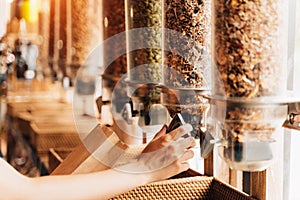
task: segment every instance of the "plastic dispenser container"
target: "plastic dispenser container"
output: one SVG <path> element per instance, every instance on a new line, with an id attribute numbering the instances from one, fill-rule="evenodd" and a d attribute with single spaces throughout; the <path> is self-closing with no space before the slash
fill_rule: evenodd
<path id="1" fill-rule="evenodd" d="M 208 94 L 210 90 L 211 54 L 210 50 L 211 46 L 211 1 L 207 0 L 200 1 L 194 0 L 186 1 L 164 0 L 163 18 L 164 32 L 164 56 L 162 94 L 161 96 L 162 104 L 166 106 L 172 119 L 176 113 L 180 113 L 186 123 L 191 123 L 194 129 L 191 134 L 194 138 L 199 139 L 202 147 L 206 134 L 206 120 L 209 107 L 209 101 L 203 96 Z M 212 148 L 210 145 L 209 150 L 201 153 L 204 158 Z"/>
<path id="2" fill-rule="evenodd" d="M 167 119 L 161 120 L 159 121 L 153 119 L 157 117 L 151 117 L 151 110 L 154 110 L 159 113 L 163 107 L 159 107 L 160 101 L 160 89 L 157 87 L 162 81 L 163 38 L 162 31 L 163 20 L 162 16 L 163 0 L 149 0 L 145 1 L 125 0 L 127 41 L 127 61 L 128 65 L 127 90 L 127 95 L 132 99 L 132 107 L 133 113 L 140 115 L 139 124 L 142 128 L 142 129 L 148 126 L 154 126 L 158 124 L 164 124 Z"/>
<path id="3" fill-rule="evenodd" d="M 126 75 L 127 71 L 126 48 L 125 20 L 125 4 L 124 0 L 116 0 L 114 1 L 102 1 L 102 13 L 103 35 L 103 57 L 105 69 L 102 75 L 102 79 L 103 91 L 102 100 L 104 104 L 111 102 L 111 96 L 114 89 L 117 83 L 121 78 L 122 76 Z M 117 110 L 119 113 L 124 103 L 124 97 L 127 97 L 126 89 L 122 89 L 115 93 L 120 102 L 120 106 L 117 106 Z"/>
<path id="4" fill-rule="evenodd" d="M 288 38 L 289 12 L 288 5 L 285 1 L 277 0 L 251 1 L 243 1 L 235 0 L 227 1 L 215 0 L 212 7 L 212 25 L 213 30 L 212 39 L 213 43 L 212 48 L 212 82 L 211 111 L 213 130 L 215 134 L 215 141 L 220 147 L 220 156 L 234 169 L 246 171 L 262 171 L 272 164 L 276 155 L 277 136 L 281 133 L 281 126 L 287 116 L 287 102 L 293 101 L 288 92 L 288 76 L 290 67 L 287 63 L 288 53 Z"/>

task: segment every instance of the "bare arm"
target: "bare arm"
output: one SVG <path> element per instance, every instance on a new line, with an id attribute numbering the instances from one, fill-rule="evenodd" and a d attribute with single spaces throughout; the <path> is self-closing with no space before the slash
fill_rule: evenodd
<path id="1" fill-rule="evenodd" d="M 142 174 L 132 174 L 120 172 L 112 169 L 94 173 L 78 175 L 51 176 L 47 176 L 35 178 L 29 178 L 20 174 L 7 163 L 4 160 L 0 159 L 0 171 L 1 175 L 0 184 L 0 192 L 1 198 L 8 199 L 28 199 L 32 200 L 37 199 L 80 199 L 80 200 L 87 199 L 106 199 L 122 193 L 140 185 L 150 182 L 150 176 Z"/>
<path id="2" fill-rule="evenodd" d="M 119 194 L 123 193 L 140 185 L 148 183 L 150 181 L 148 176 L 143 174 L 135 174 L 123 173 L 112 169 L 94 173 L 66 176 L 48 176 L 37 178 L 33 178 L 29 180 L 28 185 L 29 189 L 27 195 L 28 195 L 26 199 L 63 199 L 61 200 L 70 199 L 107 199 Z"/>
<path id="3" fill-rule="evenodd" d="M 152 163 L 156 163 L 156 158 L 148 155 L 142 155 L 136 163 L 132 163 L 127 166 L 132 169 L 139 168 L 144 165 L 147 169 L 152 169 L 145 173 L 130 173 L 122 171 L 118 171 L 113 169 L 94 173 L 77 175 L 55 176 L 49 176 L 34 178 L 28 178 L 19 174 L 10 166 L 4 161 L 0 159 L 0 194 L 9 199 L 28 199 L 32 200 L 37 199 L 93 199 L 107 199 L 130 190 L 138 186 L 152 182 L 165 179 L 188 169 L 189 166 L 187 160 L 193 156 L 193 152 L 187 149 L 194 145 L 194 141 L 189 138 L 181 142 L 182 154 L 169 164 L 162 168 L 153 168 Z M 159 152 L 159 156 L 157 156 L 157 160 L 170 155 L 178 154 L 178 149 L 169 147 L 173 147 L 172 139 L 178 138 L 178 132 L 183 134 L 186 132 L 179 129 L 175 132 L 165 135 L 165 128 L 163 128 L 157 136 L 155 141 L 162 140 L 164 147 L 168 147 L 168 150 L 163 153 Z M 146 151 L 150 152 L 156 149 L 157 145 L 149 146 Z"/>

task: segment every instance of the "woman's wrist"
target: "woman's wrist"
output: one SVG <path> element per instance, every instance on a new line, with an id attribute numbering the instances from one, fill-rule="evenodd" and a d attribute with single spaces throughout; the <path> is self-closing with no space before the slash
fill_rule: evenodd
<path id="1" fill-rule="evenodd" d="M 157 181 L 157 179 L 155 175 L 155 171 L 148 168 L 147 167 L 143 162 L 138 159 L 132 159 L 130 162 L 122 166 L 115 168 L 115 170 L 122 172 L 120 173 L 125 173 L 134 175 L 141 184 L 147 184 L 152 182 Z"/>

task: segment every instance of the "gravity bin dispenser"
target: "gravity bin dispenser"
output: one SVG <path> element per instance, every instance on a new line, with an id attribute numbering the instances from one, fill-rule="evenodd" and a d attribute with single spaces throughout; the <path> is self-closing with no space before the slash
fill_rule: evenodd
<path id="1" fill-rule="evenodd" d="M 157 132 L 163 124 L 168 124 L 172 118 L 180 114 L 184 122 L 192 124 L 194 129 L 191 135 L 199 141 L 201 157 L 206 158 L 214 146 L 218 146 L 219 154 L 229 165 L 233 169 L 244 171 L 262 171 L 271 165 L 276 157 L 277 136 L 282 133 L 282 125 L 297 128 L 300 99 L 291 84 L 293 72 L 293 45 L 294 25 L 295 21 L 290 4 L 295 4 L 296 0 L 290 0 L 288 4 L 284 0 L 245 1 L 239 0 L 215 1 L 203 0 L 180 1 L 168 0 L 149 0 L 145 1 L 125 0 L 126 52 L 127 74 L 117 79 L 125 84 L 115 84 L 118 91 L 126 90 L 129 101 L 124 101 L 120 106 L 112 104 L 113 110 L 117 110 L 121 117 L 131 124 L 133 117 L 138 117 L 138 125 L 145 134 Z M 112 101 L 122 99 L 113 95 Z"/>
<path id="2" fill-rule="evenodd" d="M 138 116 L 138 125 L 142 130 L 144 143 L 149 139 L 149 135 L 159 130 L 163 124 L 168 122 L 167 111 L 160 103 L 160 90 L 158 87 L 162 80 L 163 41 L 162 32 L 162 13 L 163 1 L 161 0 L 140 1 L 130 0 L 125 0 L 126 36 L 127 58 L 127 94 L 131 100 L 131 112 L 133 116 Z M 128 114 L 130 111 L 126 111 Z"/>
<path id="3" fill-rule="evenodd" d="M 212 42 L 212 76 L 211 111 L 211 124 L 215 138 L 213 142 L 219 146 L 220 156 L 228 163 L 231 168 L 244 171 L 262 171 L 272 164 L 276 156 L 277 136 L 282 133 L 281 127 L 286 118 L 289 105 L 295 105 L 298 100 L 291 86 L 293 70 L 292 62 L 293 58 L 293 39 L 295 19 L 291 17 L 291 9 L 286 1 L 277 0 L 249 1 L 231 0 L 227 1 L 215 0 L 212 8 Z M 291 122 L 295 123 L 296 114 L 290 116 L 287 123 Z"/>
<path id="4" fill-rule="evenodd" d="M 157 125 L 168 124 L 170 120 L 178 114 L 182 117 L 182 123 L 190 123 L 194 129 L 190 134 L 201 143 L 204 139 L 204 131 L 201 130 L 205 128 L 206 118 L 209 108 L 209 100 L 203 97 L 210 92 L 210 38 L 211 1 L 207 0 L 203 1 L 183 1 L 161 0 L 141 1 L 127 0 L 125 5 L 126 9 L 127 43 L 128 83 L 128 96 L 132 98 L 133 111 L 139 115 L 139 125 L 143 130 L 148 131 Z"/>

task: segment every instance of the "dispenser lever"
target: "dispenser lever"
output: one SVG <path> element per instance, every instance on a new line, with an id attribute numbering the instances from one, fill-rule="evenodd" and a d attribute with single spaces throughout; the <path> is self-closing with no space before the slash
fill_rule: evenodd
<path id="1" fill-rule="evenodd" d="M 291 112 L 288 116 L 283 125 L 284 128 L 292 129 L 296 130 L 300 130 L 300 113 Z"/>

